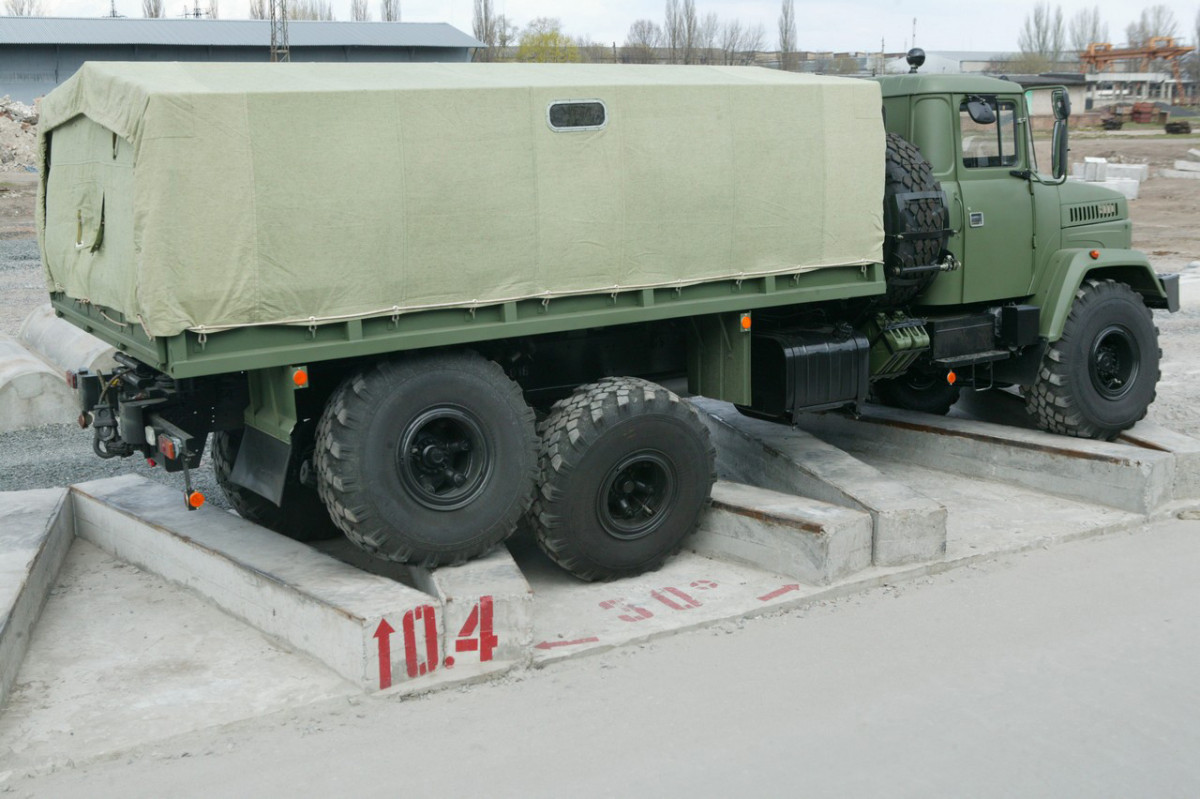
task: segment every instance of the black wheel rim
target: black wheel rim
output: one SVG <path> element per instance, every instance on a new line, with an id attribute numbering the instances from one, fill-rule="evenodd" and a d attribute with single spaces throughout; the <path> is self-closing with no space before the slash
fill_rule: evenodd
<path id="1" fill-rule="evenodd" d="M 610 470 L 597 495 L 597 516 L 606 532 L 619 540 L 636 540 L 651 534 L 663 524 L 674 502 L 677 482 L 674 466 L 662 453 L 651 450 L 643 450 L 627 456 Z"/>
<path id="2" fill-rule="evenodd" d="M 478 419 L 466 409 L 456 406 L 436 406 L 423 411 L 406 427 L 397 448 L 396 467 L 402 484 L 411 497 L 427 508 L 442 511 L 456 510 L 470 503 L 484 490 L 492 471 L 493 459 L 488 440 Z"/>
<path id="3" fill-rule="evenodd" d="M 1110 325 L 1101 331 L 1094 339 L 1089 358 L 1089 373 L 1093 386 L 1102 397 L 1109 400 L 1118 399 L 1129 393 L 1135 383 L 1140 367 L 1140 352 L 1137 342 L 1130 330 L 1120 325 Z"/>

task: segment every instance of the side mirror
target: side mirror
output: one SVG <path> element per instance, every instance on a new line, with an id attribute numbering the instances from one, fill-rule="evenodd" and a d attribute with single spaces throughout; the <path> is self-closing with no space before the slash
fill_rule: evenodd
<path id="1" fill-rule="evenodd" d="M 1067 176 L 1067 163 L 1069 148 L 1067 123 L 1064 118 L 1055 121 L 1052 138 L 1052 170 L 1054 178 L 1061 181 Z"/>
<path id="2" fill-rule="evenodd" d="M 989 125 L 996 122 L 996 116 L 995 111 L 991 105 L 978 98 L 968 98 L 966 105 L 968 113 L 973 122 L 980 125 Z"/>
<path id="3" fill-rule="evenodd" d="M 1058 88 L 1054 90 L 1052 94 L 1051 103 L 1054 116 L 1056 120 L 1065 120 L 1070 116 L 1071 110 L 1071 104 L 1069 95 L 1065 89 Z"/>

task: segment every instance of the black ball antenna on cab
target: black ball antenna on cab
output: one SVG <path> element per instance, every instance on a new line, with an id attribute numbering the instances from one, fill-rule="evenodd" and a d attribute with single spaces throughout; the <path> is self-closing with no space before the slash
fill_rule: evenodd
<path id="1" fill-rule="evenodd" d="M 923 65 L 926 59 L 926 55 L 923 49 L 915 47 L 907 51 L 906 60 L 910 67 L 909 73 L 913 74 L 917 73 L 919 67 Z"/>

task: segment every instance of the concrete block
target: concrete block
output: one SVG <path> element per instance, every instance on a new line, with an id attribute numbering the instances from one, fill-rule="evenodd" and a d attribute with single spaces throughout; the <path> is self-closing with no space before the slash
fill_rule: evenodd
<path id="1" fill-rule="evenodd" d="M 115 348 L 77 327 L 56 316 L 51 305 L 47 303 L 36 308 L 25 318 L 17 337 L 27 347 L 61 374 L 69 370 L 87 369 L 93 372 L 99 371 L 110 372 L 116 365 L 113 355 Z"/>
<path id="2" fill-rule="evenodd" d="M 873 525 L 872 561 L 876 566 L 900 565 L 944 558 L 946 535 L 946 510 L 938 503 L 886 477 L 876 469 L 808 433 L 781 425 L 741 416 L 730 404 L 695 398 L 694 402 L 710 431 L 717 450 L 717 467 L 720 478 L 781 492 L 797 494 L 871 514 Z"/>
<path id="3" fill-rule="evenodd" d="M 1171 484 L 1171 498 L 1179 500 L 1200 498 L 1200 441 L 1184 434 L 1173 431 L 1151 422 L 1143 421 L 1121 435 L 1119 440 L 1152 450 L 1157 450 L 1169 453 L 1173 456 L 1173 472 Z"/>
<path id="4" fill-rule="evenodd" d="M 1104 187 L 1118 192 L 1125 196 L 1127 199 L 1134 200 L 1138 198 L 1140 184 L 1138 180 L 1130 178 L 1123 178 L 1115 179 L 1111 177 L 1097 184 Z"/>
<path id="5" fill-rule="evenodd" d="M 870 566 L 872 551 L 872 522 L 870 514 L 810 499 L 726 481 L 718 481 L 714 487 L 712 505 L 702 518 L 698 529 L 685 546 L 700 554 L 753 566 L 813 585 L 826 585 Z"/>
<path id="6" fill-rule="evenodd" d="M 74 536 L 72 512 L 66 489 L 42 489 L 18 492 L 0 492 L 0 519 L 4 520 L 0 532 L 0 709 L 5 704 L 28 647 L 31 634 L 51 589 L 55 585 L 60 568 Z"/>
<path id="7" fill-rule="evenodd" d="M 1106 168 L 1107 179 L 1130 179 L 1141 181 L 1148 179 L 1149 175 L 1149 166 L 1146 164 L 1115 164 L 1109 163 Z"/>
<path id="8" fill-rule="evenodd" d="M 1173 167 L 1177 170 L 1196 172 L 1200 172 L 1200 161 L 1182 160 L 1176 160 Z"/>
<path id="9" fill-rule="evenodd" d="M 803 429 L 850 448 L 867 448 L 893 460 L 914 463 L 954 474 L 1016 484 L 1047 493 L 1147 515 L 1172 498 L 1174 475 L 1173 456 L 1168 453 L 1115 443 L 1080 439 L 972 420 L 928 415 L 871 405 L 859 420 L 831 414 L 805 416 L 799 423 Z"/>
<path id="10" fill-rule="evenodd" d="M 446 631 L 440 605 L 435 598 L 397 582 L 365 572 L 209 505 L 197 511 L 186 510 L 180 493 L 131 474 L 72 486 L 77 534 L 119 558 L 194 590 L 227 612 L 324 663 L 341 676 L 367 690 L 394 687 L 401 691 L 420 690 L 445 681 Z"/>
<path id="11" fill-rule="evenodd" d="M 1190 179 L 1200 179 L 1200 172 L 1188 171 L 1172 169 L 1161 169 L 1157 172 L 1160 177 Z"/>
<path id="12" fill-rule="evenodd" d="M 1188 152 L 1189 159 L 1196 161 L 1200 161 L 1200 149 L 1190 148 Z"/>
<path id="13" fill-rule="evenodd" d="M 1084 179 L 1090 182 L 1095 182 L 1104 181 L 1107 177 L 1107 160 L 1103 158 L 1091 157 L 1085 157 L 1083 175 Z"/>
<path id="14" fill-rule="evenodd" d="M 528 663 L 531 659 L 533 630 L 533 592 L 508 550 L 501 546 L 486 556 L 460 565 L 432 569 L 413 567 L 411 571 L 414 584 L 439 602 L 446 631 L 445 658 L 459 677 L 481 674 Z"/>
<path id="15" fill-rule="evenodd" d="M 52 369 L 9 336 L 0 335 L 0 432 L 32 428 L 47 424 L 71 422 L 75 420 L 79 412 L 74 394 L 66 384 L 62 374 Z"/>

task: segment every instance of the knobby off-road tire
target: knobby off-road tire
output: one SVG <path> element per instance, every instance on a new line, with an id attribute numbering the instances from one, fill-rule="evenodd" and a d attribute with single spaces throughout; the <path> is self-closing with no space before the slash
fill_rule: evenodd
<path id="1" fill-rule="evenodd" d="M 318 425 L 316 456 L 319 492 L 336 524 L 361 548 L 387 560 L 430 566 L 459 563 L 482 554 L 509 536 L 532 502 L 537 470 L 537 439 L 533 414 L 518 388 L 497 364 L 471 352 L 454 352 L 381 362 L 346 379 L 330 399 Z"/>
<path id="2" fill-rule="evenodd" d="M 583 580 L 606 580 L 655 570 L 680 548 L 685 537 L 694 530 L 708 502 L 715 476 L 715 451 L 695 409 L 667 389 L 639 378 L 607 378 L 578 389 L 573 395 L 558 402 L 541 425 L 540 484 L 531 514 L 539 544 L 552 560 Z"/>
<path id="3" fill-rule="evenodd" d="M 905 202 L 903 211 L 896 216 L 896 195 L 912 193 L 941 192 L 940 184 L 933 176 L 932 169 L 916 147 L 898 135 L 888 133 L 885 172 L 884 221 L 889 227 L 884 245 L 884 265 L 887 287 L 886 296 L 875 301 L 875 307 L 893 308 L 907 305 L 929 286 L 939 273 L 932 271 L 902 278 L 894 273 L 896 269 L 906 266 L 923 266 L 937 263 L 947 240 L 944 232 L 945 208 L 940 198 L 929 198 Z M 899 240 L 891 237 L 901 232 L 914 233 L 939 233 L 935 237 Z"/>
<path id="4" fill-rule="evenodd" d="M 877 399 L 884 405 L 909 410 L 940 415 L 947 414 L 960 395 L 960 388 L 947 382 L 944 376 L 918 370 L 913 370 L 896 378 L 877 381 L 872 387 Z"/>
<path id="5" fill-rule="evenodd" d="M 1043 359 L 1037 382 L 1025 391 L 1027 409 L 1043 429 L 1064 435 L 1111 440 L 1145 416 L 1147 408 L 1155 398 L 1161 352 L 1151 312 L 1130 286 L 1110 280 L 1086 280 L 1077 292 L 1061 338 L 1050 346 Z"/>
<path id="6" fill-rule="evenodd" d="M 243 430 L 218 431 L 213 434 L 211 450 L 212 463 L 215 479 L 232 506 L 243 518 L 298 541 L 309 542 L 337 537 L 342 533 L 333 523 L 315 488 L 300 482 L 300 471 L 303 461 L 312 457 L 312 427 L 308 426 L 308 436 L 302 434 L 297 436 L 285 481 L 281 507 L 251 490 L 232 482 L 231 477 L 243 436 Z"/>

